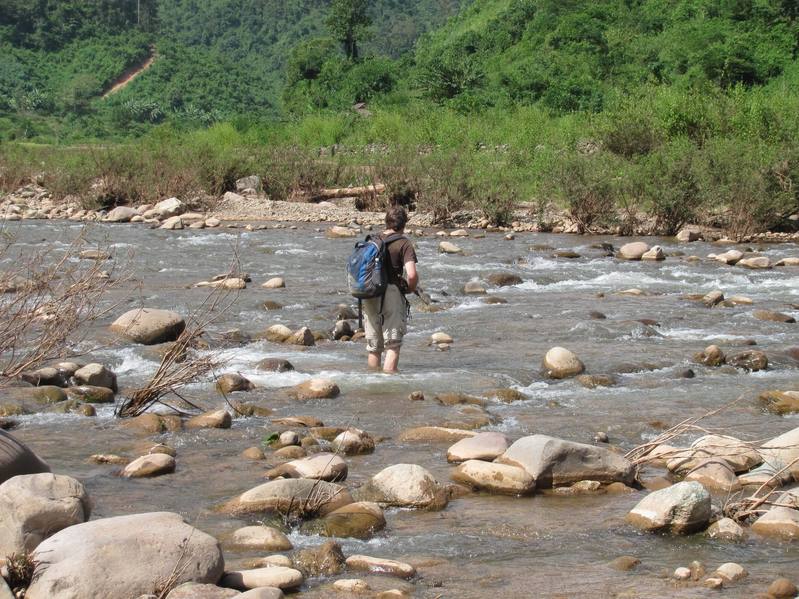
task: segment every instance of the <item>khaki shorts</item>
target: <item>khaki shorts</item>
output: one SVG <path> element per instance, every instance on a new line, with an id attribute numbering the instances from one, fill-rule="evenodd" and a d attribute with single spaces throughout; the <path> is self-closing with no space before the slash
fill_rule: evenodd
<path id="1" fill-rule="evenodd" d="M 365 334 L 367 342 L 367 351 L 371 353 L 382 352 L 386 349 L 399 349 L 406 331 L 408 311 L 408 303 L 404 296 L 396 285 L 389 284 L 383 298 L 374 298 L 363 300 L 362 305 L 365 318 Z"/>

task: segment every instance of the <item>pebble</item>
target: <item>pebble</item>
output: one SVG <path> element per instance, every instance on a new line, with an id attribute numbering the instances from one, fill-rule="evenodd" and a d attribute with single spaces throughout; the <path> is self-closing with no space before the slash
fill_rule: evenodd
<path id="1" fill-rule="evenodd" d="M 786 578 L 778 578 L 770 584 L 767 591 L 769 595 L 777 599 L 786 599 L 795 597 L 799 591 L 793 582 Z"/>
<path id="2" fill-rule="evenodd" d="M 691 578 L 692 574 L 690 569 L 685 567 L 679 567 L 675 570 L 673 575 L 675 579 L 680 580 L 688 580 Z"/>

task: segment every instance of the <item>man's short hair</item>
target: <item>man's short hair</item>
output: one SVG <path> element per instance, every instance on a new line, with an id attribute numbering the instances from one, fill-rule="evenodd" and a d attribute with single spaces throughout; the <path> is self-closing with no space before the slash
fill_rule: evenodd
<path id="1" fill-rule="evenodd" d="M 407 213 L 404 207 L 400 206 L 392 206 L 387 210 L 385 217 L 385 223 L 387 228 L 396 231 L 403 231 L 408 219 Z"/>

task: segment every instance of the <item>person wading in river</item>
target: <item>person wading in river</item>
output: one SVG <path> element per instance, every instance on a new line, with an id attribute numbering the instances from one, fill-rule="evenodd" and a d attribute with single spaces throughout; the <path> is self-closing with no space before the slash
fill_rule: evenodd
<path id="1" fill-rule="evenodd" d="M 416 267 L 417 257 L 412 242 L 403 236 L 390 241 L 387 245 L 388 260 L 386 266 L 388 277 L 388 285 L 384 296 L 363 300 L 363 310 L 365 318 L 365 334 L 367 342 L 368 366 L 374 369 L 380 368 L 382 353 L 386 353 L 383 370 L 388 373 L 397 373 L 401 344 L 406 330 L 410 307 L 405 295 L 416 291 L 418 283 L 418 275 Z M 402 206 L 393 206 L 387 212 L 385 218 L 386 230 L 379 236 L 384 240 L 390 237 L 403 234 L 407 220 L 407 213 Z"/>

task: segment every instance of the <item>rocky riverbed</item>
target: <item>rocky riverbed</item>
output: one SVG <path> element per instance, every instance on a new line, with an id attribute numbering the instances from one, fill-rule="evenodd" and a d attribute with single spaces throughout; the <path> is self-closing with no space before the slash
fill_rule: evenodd
<path id="1" fill-rule="evenodd" d="M 40 565 L 27 597 L 135 596 L 152 593 L 172 597 L 280 596 L 485 597 L 499 594 L 550 597 L 706 597 L 796 596 L 799 513 L 797 506 L 799 324 L 799 248 L 795 244 L 749 245 L 656 238 L 628 239 L 482 230 L 441 231 L 413 225 L 423 285 L 435 301 L 427 306 L 416 299 L 398 376 L 368 372 L 351 300 L 346 294 L 343 265 L 355 239 L 366 231 L 345 218 L 331 223 L 250 223 L 250 229 L 148 229 L 133 225 L 30 219 L 6 222 L 5 231 L 13 240 L 0 268 L 4 273 L 42 247 L 63 253 L 82 232 L 84 257 L 75 264 L 107 264 L 109 273 L 131 274 L 104 299 L 110 311 L 88 329 L 80 355 L 27 373 L 0 398 L 1 422 L 53 472 L 15 477 L 0 485 L 0 554 L 31 550 Z M 181 417 L 162 408 L 133 419 L 115 419 L 114 409 L 153 376 L 163 355 L 207 298 L 210 285 L 229 289 L 236 303 L 213 320 L 191 355 L 221 360 L 215 372 L 179 391 L 200 409 Z M 763 506 L 740 502 L 762 486 L 779 489 Z M 17 460 L 45 469 L 17 446 Z M 750 517 L 733 519 L 751 507 Z"/>

